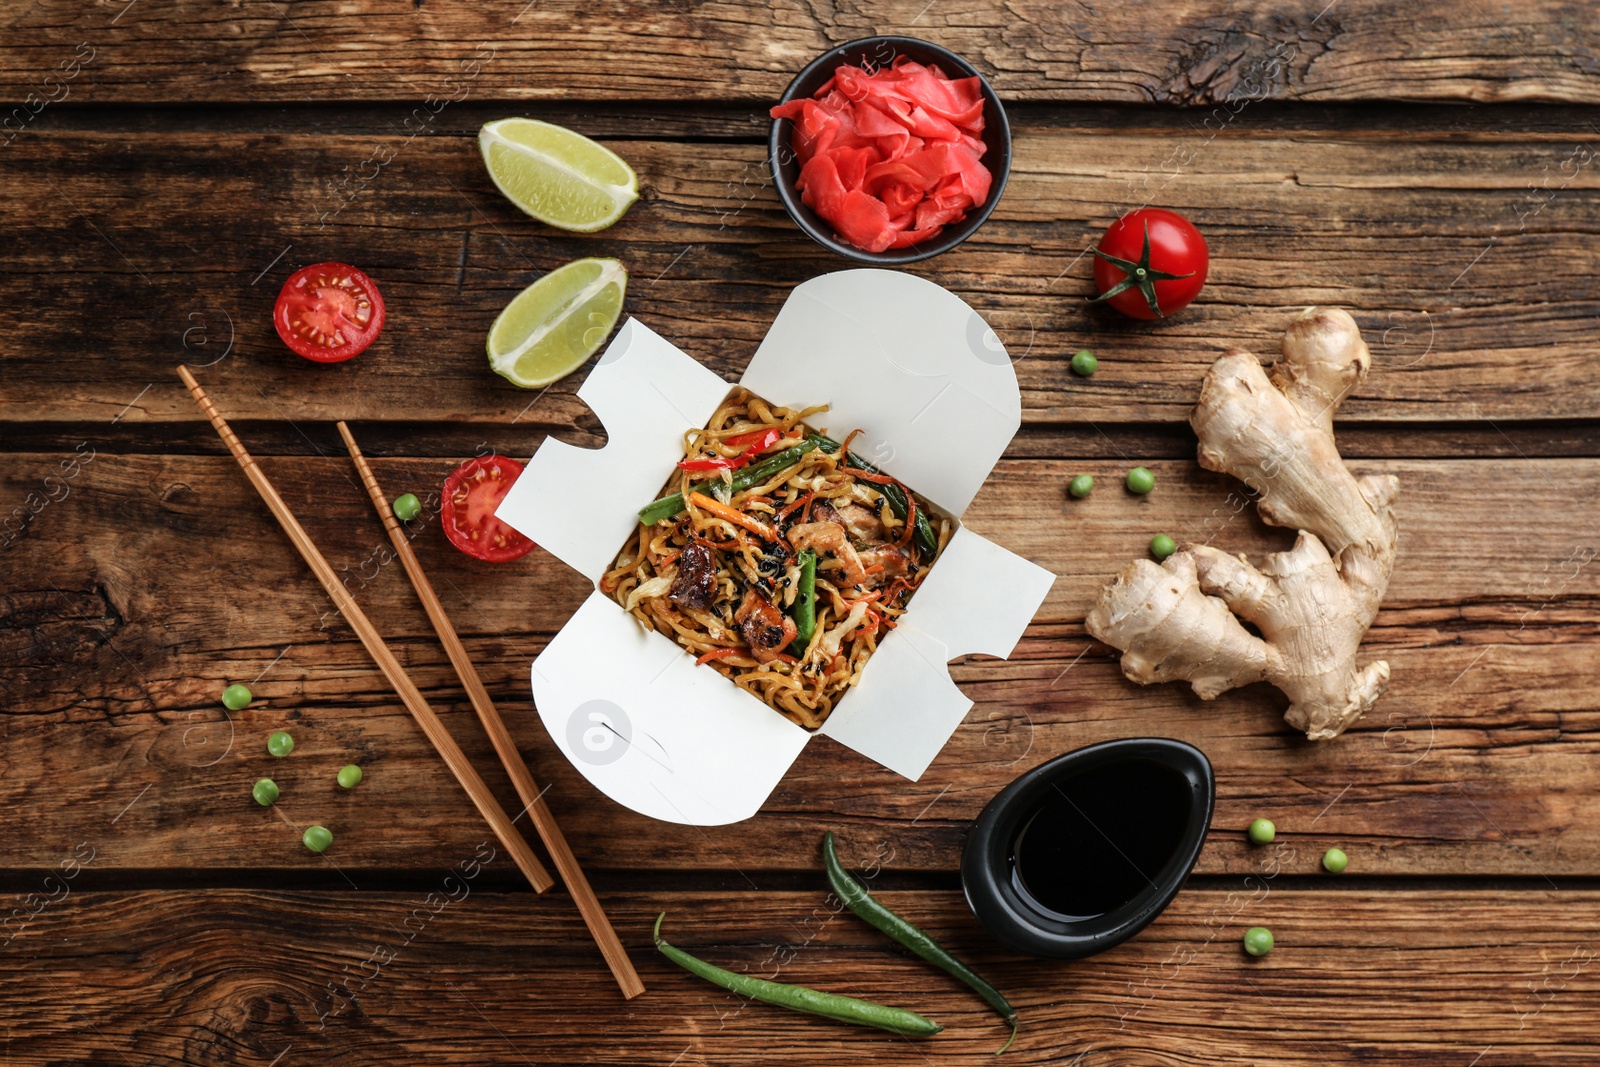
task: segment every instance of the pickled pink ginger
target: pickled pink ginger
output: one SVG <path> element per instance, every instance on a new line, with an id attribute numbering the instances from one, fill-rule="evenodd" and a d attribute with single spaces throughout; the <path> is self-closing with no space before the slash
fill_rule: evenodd
<path id="1" fill-rule="evenodd" d="M 770 116 L 794 121 L 792 147 L 802 168 L 796 185 L 803 202 L 834 226 L 841 240 L 873 253 L 910 246 L 938 235 L 945 225 L 964 221 L 967 210 L 982 204 L 989 194 L 992 176 L 982 162 L 984 117 L 979 77 L 949 79 L 935 66 L 926 66 L 902 57 L 890 67 L 871 71 L 843 64 L 811 99 L 799 99 L 771 108 Z"/>

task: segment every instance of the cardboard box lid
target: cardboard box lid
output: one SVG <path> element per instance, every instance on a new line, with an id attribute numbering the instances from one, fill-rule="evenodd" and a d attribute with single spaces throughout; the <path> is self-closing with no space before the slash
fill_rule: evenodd
<path id="1" fill-rule="evenodd" d="M 945 512 L 960 517 L 1020 425 L 1020 396 L 1008 355 L 979 315 L 953 294 L 917 276 L 879 270 L 851 270 L 813 279 L 794 289 L 739 383 L 765 399 L 795 408 L 829 402 L 831 411 L 811 421 L 839 436 L 862 427 L 853 447 Z M 596 590 L 534 663 L 530 677 L 538 712 L 559 748 L 603 792 L 634 810 L 665 820 L 706 825 L 737 821 L 756 812 L 811 735 L 720 675 L 699 666 L 673 640 L 644 628 L 609 597 Z M 631 318 L 617 335 L 578 394 L 607 428 L 607 445 L 595 451 L 546 440 L 497 514 L 596 583 L 637 525 L 637 510 L 654 498 L 681 452 L 684 432 L 704 426 L 730 385 Z M 968 653 L 1010 654 L 1055 576 L 962 527 L 931 568 L 897 628 L 885 636 L 853 689 L 840 699 L 820 732 L 912 779 L 919 777 L 972 706 L 948 676 L 948 659 Z"/>

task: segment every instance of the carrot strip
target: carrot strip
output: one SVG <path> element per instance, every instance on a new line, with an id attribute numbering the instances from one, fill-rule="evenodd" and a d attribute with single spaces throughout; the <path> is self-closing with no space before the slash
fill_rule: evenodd
<path id="1" fill-rule="evenodd" d="M 881 485 L 888 484 L 900 485 L 896 479 L 888 475 L 873 473 L 857 468 L 844 465 L 841 469 L 846 473 L 850 474 L 859 479 Z"/>
<path id="2" fill-rule="evenodd" d="M 690 492 L 688 500 L 712 515 L 746 529 L 769 541 L 778 541 L 776 532 L 754 519 L 733 508 L 712 499 L 698 492 Z"/>
<path id="3" fill-rule="evenodd" d="M 808 492 L 788 505 L 787 505 L 777 512 L 777 518 L 781 520 L 797 509 L 809 505 L 815 498 L 815 492 Z"/>
<path id="4" fill-rule="evenodd" d="M 731 647 L 724 647 L 711 650 L 696 659 L 696 665 L 702 665 L 713 660 L 726 658 L 741 654 L 742 649 Z"/>

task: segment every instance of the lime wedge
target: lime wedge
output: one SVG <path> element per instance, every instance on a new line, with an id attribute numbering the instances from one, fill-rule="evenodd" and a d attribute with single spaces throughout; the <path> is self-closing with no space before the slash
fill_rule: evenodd
<path id="1" fill-rule="evenodd" d="M 604 229 L 619 220 L 639 195 L 637 175 L 625 161 L 602 145 L 563 127 L 532 119 L 512 118 L 486 123 L 479 132 L 480 149 L 491 178 L 506 197 L 524 212 L 550 225 L 575 232 L 592 232 Z"/>
<path id="2" fill-rule="evenodd" d="M 515 297 L 498 316 L 487 335 L 487 351 L 491 369 L 522 388 L 544 387 L 582 366 L 607 339 L 621 314 L 628 278 L 626 269 L 616 259 L 586 258 L 570 262 L 539 279 Z"/>

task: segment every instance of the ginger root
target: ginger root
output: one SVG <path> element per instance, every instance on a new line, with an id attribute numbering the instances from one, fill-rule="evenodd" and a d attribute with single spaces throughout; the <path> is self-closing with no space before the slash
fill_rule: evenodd
<path id="1" fill-rule="evenodd" d="M 1357 652 L 1384 595 L 1396 555 L 1397 527 L 1392 508 L 1399 482 L 1392 475 L 1353 476 L 1336 449 L 1331 419 L 1342 400 L 1365 379 L 1371 358 L 1352 316 L 1339 309 L 1312 308 L 1293 321 L 1282 344 L 1282 359 L 1267 373 L 1254 355 L 1236 348 L 1225 353 L 1209 371 L 1190 421 L 1199 438 L 1198 460 L 1204 468 L 1233 475 L 1259 494 L 1258 511 L 1267 523 L 1300 530 L 1292 550 L 1267 556 L 1260 568 L 1205 544 L 1184 544 L 1161 565 L 1143 559 L 1130 564 L 1104 589 L 1086 620 L 1088 631 L 1121 651 L 1124 674 L 1137 683 L 1185 680 L 1207 701 L 1235 687 L 1266 680 L 1292 701 L 1284 718 L 1314 741 L 1334 738 L 1365 712 L 1386 689 L 1390 671 L 1385 661 L 1356 666 Z"/>

